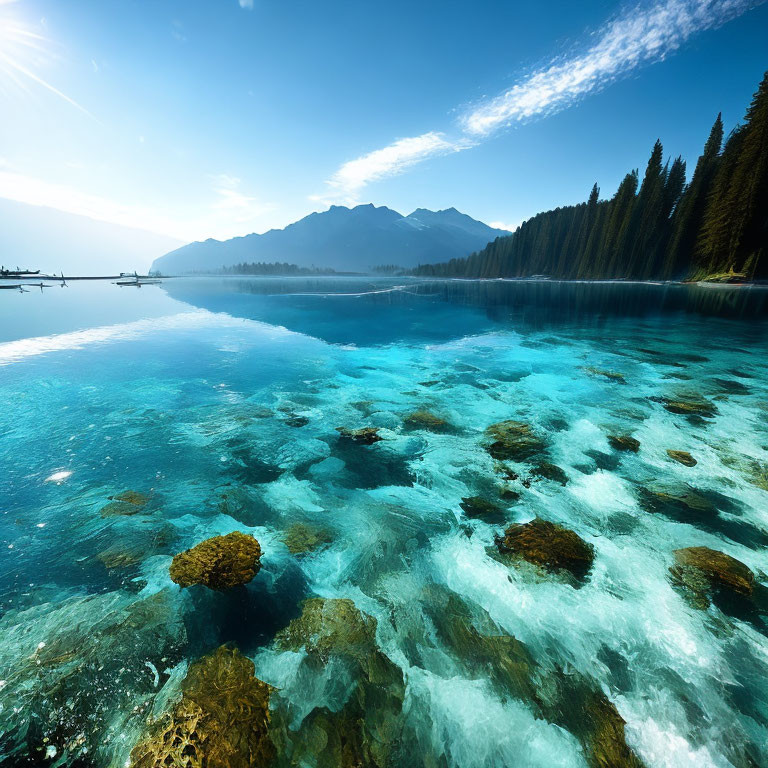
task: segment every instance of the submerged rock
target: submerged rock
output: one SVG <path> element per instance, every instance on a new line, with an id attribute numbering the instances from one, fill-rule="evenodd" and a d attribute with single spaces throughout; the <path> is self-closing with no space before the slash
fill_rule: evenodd
<path id="1" fill-rule="evenodd" d="M 536 477 L 551 480 L 559 483 L 564 486 L 568 483 L 569 479 L 564 470 L 560 467 L 552 463 L 545 461 L 537 463 L 530 472 Z"/>
<path id="2" fill-rule="evenodd" d="M 640 443 L 638 440 L 630 436 L 624 435 L 608 435 L 608 441 L 612 448 L 621 451 L 630 451 L 635 453 L 639 451 Z"/>
<path id="3" fill-rule="evenodd" d="M 360 658 L 365 656 L 375 649 L 376 620 L 358 609 L 351 599 L 334 599 L 310 598 L 303 603 L 301 616 L 291 621 L 289 625 L 277 635 L 276 640 L 278 647 L 288 650 L 297 651 L 304 648 L 310 653 L 317 653 L 324 659 L 335 653 L 347 654 Z"/>
<path id="4" fill-rule="evenodd" d="M 143 493 L 127 490 L 109 497 L 110 503 L 106 504 L 101 510 L 102 517 L 119 516 L 130 516 L 139 513 L 148 503 L 151 498 Z"/>
<path id="5" fill-rule="evenodd" d="M 594 547 L 572 531 L 555 523 L 536 518 L 528 523 L 511 525 L 506 530 L 503 537 L 497 537 L 496 543 L 500 553 L 516 555 L 527 561 L 553 571 L 566 570 L 580 578 L 586 575 L 594 561 Z"/>
<path id="6" fill-rule="evenodd" d="M 219 591 L 250 582 L 260 569 L 261 547 L 255 537 L 236 531 L 224 536 L 217 536 L 206 540 L 188 550 L 176 555 L 170 567 L 170 578 L 182 587 L 200 584 Z"/>
<path id="7" fill-rule="evenodd" d="M 181 768 L 267 768 L 275 758 L 275 749 L 268 732 L 270 720 L 269 702 L 271 687 L 254 676 L 254 663 L 237 650 L 223 647 L 192 664 L 182 684 L 182 698 L 172 711 L 155 723 L 149 735 L 131 751 L 132 768 L 168 768 L 175 765 Z"/>
<path id="8" fill-rule="evenodd" d="M 602 377 L 619 384 L 627 384 L 626 379 L 624 375 L 620 373 L 588 366 L 584 370 L 591 375 Z"/>
<path id="9" fill-rule="evenodd" d="M 676 414 L 690 416 L 696 416 L 704 418 L 713 418 L 717 413 L 717 408 L 712 402 L 701 398 L 669 398 L 663 397 L 660 401 L 665 409 L 670 412 Z"/>
<path id="10" fill-rule="evenodd" d="M 125 590 L 40 604 L 24 611 L 8 611 L 0 620 L 0 667 L 3 671 L 0 714 L 0 763 L 17 766 L 69 765 L 86 766 L 123 765 L 121 734 L 139 726 L 158 691 L 156 684 L 167 680 L 166 670 L 181 662 L 187 645 L 186 630 L 178 602 L 167 589 L 139 601 Z M 54 749 L 57 760 L 44 759 Z"/>
<path id="11" fill-rule="evenodd" d="M 493 424 L 486 429 L 485 434 L 490 443 L 485 448 L 495 460 L 504 460 L 523 461 L 543 451 L 546 447 L 546 443 L 543 438 L 535 434 L 529 424 L 512 420 L 508 420 Z"/>
<path id="12" fill-rule="evenodd" d="M 341 708 L 315 707 L 303 720 L 298 728 L 294 725 L 273 730 L 273 738 L 286 765 L 311 765 L 320 768 L 395 768 L 403 763 L 396 754 L 403 726 L 402 710 L 405 688 L 401 669 L 382 653 L 376 644 L 376 620 L 358 609 L 352 600 L 312 598 L 304 602 L 301 615 L 276 637 L 277 648 L 307 652 L 298 675 L 332 664 L 336 676 L 348 675 L 353 682 Z"/>
<path id="13" fill-rule="evenodd" d="M 288 528 L 284 533 L 282 539 L 288 548 L 290 553 L 295 555 L 313 551 L 331 542 L 331 537 L 326 531 L 301 523 L 295 523 Z"/>
<path id="14" fill-rule="evenodd" d="M 697 460 L 688 452 L 684 451 L 667 449 L 667 453 L 670 458 L 679 463 L 689 467 L 693 467 L 697 464 Z"/>
<path id="15" fill-rule="evenodd" d="M 505 520 L 506 516 L 503 509 L 480 496 L 462 498 L 460 506 L 468 518 L 480 519 L 487 523 L 497 525 L 502 524 Z"/>
<path id="16" fill-rule="evenodd" d="M 739 560 L 722 552 L 705 547 L 701 546 L 674 550 L 675 564 L 670 570 L 673 581 L 688 590 L 697 606 L 704 608 L 709 605 L 709 594 L 713 591 L 722 591 L 743 597 L 749 597 L 753 594 L 755 578 L 751 570 Z"/>
<path id="17" fill-rule="evenodd" d="M 340 433 L 342 438 L 356 444 L 363 445 L 370 445 L 384 439 L 378 433 L 378 428 L 372 427 L 368 427 L 352 430 L 345 427 L 339 427 L 335 429 Z"/>
<path id="18" fill-rule="evenodd" d="M 421 409 L 406 416 L 404 420 L 405 426 L 409 428 L 437 432 L 441 432 L 448 428 L 449 424 L 445 419 L 439 417 L 427 410 Z"/>

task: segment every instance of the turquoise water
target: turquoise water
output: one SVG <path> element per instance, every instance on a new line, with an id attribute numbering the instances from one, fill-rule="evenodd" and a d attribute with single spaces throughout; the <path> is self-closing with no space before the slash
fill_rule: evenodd
<path id="1" fill-rule="evenodd" d="M 0 548 L 0 765 L 124 766 L 150 720 L 169 708 L 190 662 L 229 641 L 255 662 L 256 676 L 278 688 L 272 707 L 289 713 L 294 732 L 318 708 L 339 712 L 350 694 L 333 664 L 302 666 L 302 654 L 275 645 L 274 635 L 300 614 L 306 597 L 347 598 L 377 620 L 376 644 L 401 671 L 405 688 L 390 764 L 405 766 L 582 766 L 595 764 L 580 730 L 576 688 L 599 692 L 623 718 L 627 745 L 649 766 L 768 766 L 768 638 L 763 587 L 768 569 L 768 305 L 763 290 L 659 286 L 375 281 L 351 279 L 178 280 L 138 289 L 84 282 L 39 293 L 0 295 Z M 221 595 L 197 586 L 183 591 L 167 575 L 173 555 L 209 537 L 237 530 L 254 534 L 263 547 L 262 570 L 245 588 Z M 594 546 L 595 564 L 582 582 L 495 557 L 494 537 L 507 525 L 536 517 L 562 524 Z M 701 545 L 733 555 L 756 575 L 755 594 L 749 602 L 712 601 L 708 608 L 692 604 L 670 578 L 674 549 Z M 484 446 L 484 429 L 507 418 L 527 423 L 546 441 L 545 458 L 564 472 L 568 482 L 531 477 L 531 462 L 496 465 Z M 499 680 L 498 660 L 445 628 L 458 617 L 482 637 L 516 637 L 548 704 Z M 129 489 L 150 496 L 138 515 L 101 516 L 110 496 Z M 323 533 L 324 545 L 313 551 L 292 554 L 282 539 L 297 522 Z M 503 509 L 492 523 L 467 516 L 460 503 L 481 495 Z M 705 418 L 669 412 L 661 400 L 706 400 L 715 409 Z M 382 440 L 367 447 L 342 440 L 336 428 L 377 427 Z M 406 417 L 424 409 L 447 422 L 439 431 L 424 430 Z M 608 435 L 631 435 L 641 443 L 638 451 L 615 451 Z M 689 451 L 698 462 L 690 468 L 668 458 L 667 449 Z M 647 493 L 668 494 L 666 504 L 649 506 Z M 310 747 L 297 765 L 318 765 Z"/>

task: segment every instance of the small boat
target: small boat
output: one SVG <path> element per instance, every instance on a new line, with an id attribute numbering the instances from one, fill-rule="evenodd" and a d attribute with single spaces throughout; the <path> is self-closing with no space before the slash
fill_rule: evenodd
<path id="1" fill-rule="evenodd" d="M 156 278 L 140 278 L 137 276 L 118 280 L 114 283 L 120 287 L 141 287 L 144 285 L 151 285 L 160 284 L 162 281 Z"/>
<path id="2" fill-rule="evenodd" d="M 34 271 L 30 270 L 22 270 L 17 267 L 16 270 L 7 270 L 3 268 L 0 268 L 0 277 L 4 278 L 15 277 L 15 278 L 22 277 L 34 276 L 40 274 L 40 269 Z"/>

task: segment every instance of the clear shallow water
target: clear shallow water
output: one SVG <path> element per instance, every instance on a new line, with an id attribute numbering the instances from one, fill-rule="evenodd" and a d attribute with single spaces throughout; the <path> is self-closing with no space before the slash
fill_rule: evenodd
<path id="1" fill-rule="evenodd" d="M 749 605 L 694 607 L 670 581 L 674 549 L 703 545 L 738 557 L 764 584 L 768 570 L 768 340 L 764 292 L 658 286 L 338 280 L 199 280 L 177 280 L 138 290 L 92 282 L 0 297 L 0 449 L 3 459 L 0 492 L 0 763 L 123 766 L 153 717 L 169 709 L 189 662 L 230 641 L 255 662 L 256 676 L 278 688 L 271 705 L 298 735 L 319 709 L 341 712 L 353 689 L 333 660 L 313 665 L 273 641 L 309 597 L 348 598 L 377 621 L 376 643 L 404 677 L 390 764 L 436 766 L 593 766 L 584 690 L 606 698 L 626 723 L 626 742 L 646 766 L 748 766 L 768 764 L 768 640 L 762 590 Z M 238 530 L 255 534 L 264 552 L 261 571 L 245 589 L 222 595 L 198 587 L 182 591 L 167 576 L 172 555 L 214 535 Z M 493 558 L 495 533 L 536 516 L 564 525 L 595 546 L 594 565 L 583 583 Z M 507 463 L 519 479 L 506 481 L 483 446 L 485 428 L 506 418 L 526 422 L 546 440 L 545 459 L 563 470 L 569 482 L 543 479 L 523 485 L 533 462 Z M 147 507 L 133 516 L 101 516 L 110 496 L 128 489 L 151 495 Z M 322 532 L 326 544 L 313 552 L 291 554 L 283 537 L 298 522 Z M 704 420 L 671 413 L 655 398 L 710 400 L 717 414 Z M 481 495 L 502 507 L 504 518 L 491 524 L 467 517 L 460 503 Z M 378 427 L 383 440 L 371 446 L 345 445 L 336 429 Z M 407 416 L 424 408 L 449 423 L 441 433 L 408 426 Z M 522 644 L 525 672 L 504 677 L 512 654 L 507 636 Z M 641 442 L 638 453 L 614 451 L 607 437 L 627 433 Z M 647 491 L 699 501 L 649 508 Z M 667 449 L 689 451 L 699 462 L 690 468 L 669 460 Z M 307 749 L 296 765 L 326 765 Z M 380 703 L 368 692 L 370 719 Z"/>

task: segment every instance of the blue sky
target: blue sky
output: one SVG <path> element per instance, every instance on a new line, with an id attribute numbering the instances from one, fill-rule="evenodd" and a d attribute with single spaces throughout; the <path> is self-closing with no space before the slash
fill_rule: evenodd
<path id="1" fill-rule="evenodd" d="M 727 130 L 740 119 L 768 63 L 768 5 L 741 0 L 665 0 L 629 5 L 601 0 L 529 3 L 434 0 L 384 2 L 259 0 L 0 0 L 0 196 L 162 233 L 183 240 L 231 236 L 278 227 L 332 203 L 374 202 L 408 213 L 416 207 L 456 207 L 480 219 L 513 227 L 538 211 L 584 199 L 595 180 L 608 197 L 627 170 L 644 166 L 654 140 L 660 136 L 669 155 L 682 154 L 692 168 L 716 113 L 722 110 Z"/>

